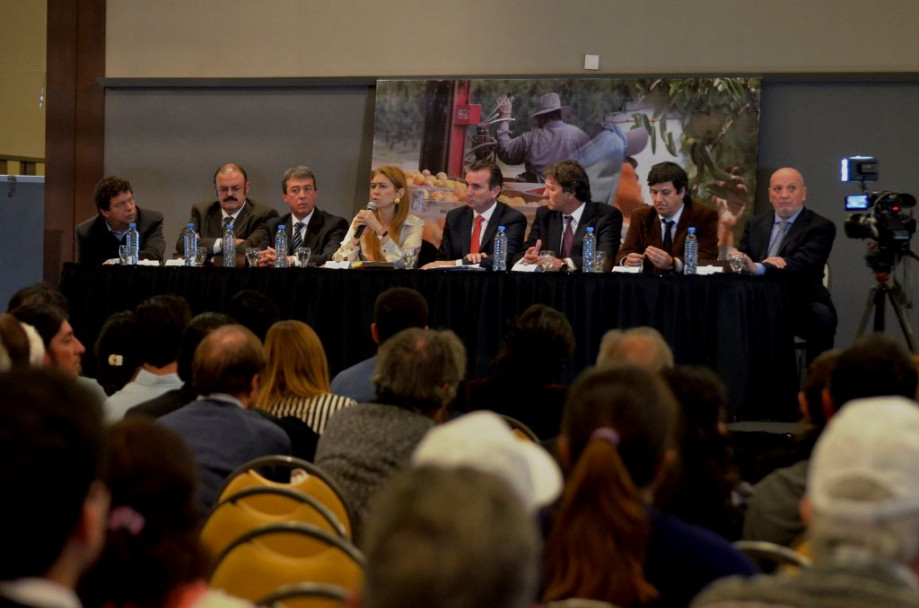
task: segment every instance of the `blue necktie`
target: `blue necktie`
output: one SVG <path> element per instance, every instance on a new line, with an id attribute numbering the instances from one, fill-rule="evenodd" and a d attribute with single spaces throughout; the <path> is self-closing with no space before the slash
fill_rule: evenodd
<path id="1" fill-rule="evenodd" d="M 290 253 L 295 255 L 297 248 L 301 247 L 303 242 L 301 234 L 303 223 L 298 221 L 294 226 L 293 231 L 291 242 L 291 249 Z"/>

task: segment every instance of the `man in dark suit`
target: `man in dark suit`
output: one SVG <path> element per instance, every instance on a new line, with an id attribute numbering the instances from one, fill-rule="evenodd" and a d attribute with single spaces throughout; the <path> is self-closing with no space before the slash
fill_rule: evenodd
<path id="1" fill-rule="evenodd" d="M 607 271 L 619 247 L 623 217 L 620 211 L 612 206 L 590 201 L 590 187 L 588 175 L 579 164 L 571 160 L 558 163 L 546 170 L 545 191 L 549 203 L 538 209 L 525 246 L 526 250 L 517 256 L 530 265 L 538 262 L 540 250 L 553 250 L 558 255 L 551 260 L 550 271 L 567 270 L 580 270 L 582 262 L 582 246 L 587 227 L 592 225 L 596 239 L 596 251 L 606 253 Z"/>
<path id="2" fill-rule="evenodd" d="M 791 279 L 793 284 L 794 327 L 796 334 L 807 339 L 806 358 L 808 363 L 825 350 L 832 348 L 837 324 L 837 314 L 828 290 L 823 283 L 824 269 L 829 257 L 836 234 L 836 227 L 831 221 L 804 207 L 807 191 L 802 174 L 795 169 L 786 167 L 776 171 L 770 178 L 769 197 L 773 210 L 756 216 L 747 223 L 739 250 L 744 256 L 744 267 L 747 272 L 758 275 L 784 275 Z"/>
<path id="3" fill-rule="evenodd" d="M 240 325 L 227 325 L 218 328 L 207 335 L 196 350 L 193 362 L 193 390 L 201 398 L 158 419 L 160 423 L 178 432 L 192 450 L 198 466 L 201 483 L 201 499 L 205 514 L 215 503 L 224 480 L 235 468 L 257 457 L 278 454 L 290 455 L 291 448 L 290 440 L 282 428 L 253 410 L 265 361 L 261 343 L 252 332 Z"/>
<path id="4" fill-rule="evenodd" d="M 325 212 L 315 207 L 318 190 L 315 175 L 309 167 L 300 165 L 289 168 L 285 173 L 282 180 L 282 198 L 291 209 L 291 213 L 269 220 L 267 224 L 267 233 L 260 246 L 265 249 L 260 254 L 258 266 L 273 266 L 276 258 L 274 239 L 279 225 L 284 225 L 287 235 L 288 251 L 286 252 L 292 264 L 296 264 L 295 250 L 300 246 L 311 248 L 310 261 L 318 266 L 328 261 L 338 248 L 348 229 L 348 223 L 345 219 Z"/>
<path id="5" fill-rule="evenodd" d="M 214 179 L 217 201 L 197 205 L 192 208 L 189 222 L 193 223 L 200 236 L 199 246 L 205 249 L 209 256 L 223 253 L 226 248 L 222 242 L 226 221 L 232 222 L 235 234 L 235 254 L 243 254 L 246 247 L 258 247 L 266 238 L 268 220 L 279 215 L 275 209 L 261 205 L 247 198 L 250 186 L 245 170 L 237 164 L 229 163 L 220 168 L 215 174 Z M 176 243 L 176 253 L 183 253 L 183 236 L 181 230 Z"/>
<path id="6" fill-rule="evenodd" d="M 97 183 L 94 193 L 94 199 L 98 212 L 96 216 L 81 223 L 75 227 L 78 252 L 77 262 L 84 264 L 99 265 L 111 259 L 119 259 L 119 246 L 123 244 L 130 223 L 135 223 L 140 236 L 140 258 L 162 261 L 165 253 L 165 241 L 163 235 L 163 216 L 160 212 L 141 208 L 136 205 L 130 181 L 116 176 L 107 176 Z"/>
<path id="7" fill-rule="evenodd" d="M 425 265 L 425 269 L 466 264 L 481 264 L 490 266 L 494 248 L 494 238 L 500 226 L 504 226 L 507 237 L 507 260 L 511 260 L 521 248 L 526 227 L 526 218 L 520 212 L 497 200 L 503 188 L 503 178 L 500 167 L 491 161 L 479 160 L 470 165 L 465 172 L 466 192 L 466 205 L 450 211 L 446 216 L 442 239 L 436 261 Z"/>
<path id="8" fill-rule="evenodd" d="M 695 227 L 698 246 L 698 261 L 715 261 L 718 256 L 717 228 L 718 224 L 717 212 L 698 203 L 693 203 L 688 192 L 688 176 L 681 166 L 671 162 L 661 162 L 652 167 L 647 179 L 652 199 L 652 205 L 639 207 L 632 212 L 629 229 L 616 260 L 617 264 L 628 266 L 641 266 L 647 271 L 682 271 L 682 254 L 689 227 Z"/>
<path id="9" fill-rule="evenodd" d="M 16 372 L 0 374 L 0 485 L 6 489 L 4 500 L 0 501 L 0 516 L 4 522 L 3 549 L 0 553 L 0 606 L 7 608 L 17 607 L 80 606 L 74 592 L 80 578 L 96 560 L 103 546 L 108 518 L 109 495 L 101 480 L 105 439 L 101 406 L 97 399 L 64 376 L 45 370 L 22 369 Z"/>

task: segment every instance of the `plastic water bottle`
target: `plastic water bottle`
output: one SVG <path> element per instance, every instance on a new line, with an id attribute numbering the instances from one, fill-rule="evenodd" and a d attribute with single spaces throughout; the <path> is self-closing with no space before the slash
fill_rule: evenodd
<path id="1" fill-rule="evenodd" d="M 586 229 L 586 233 L 583 239 L 582 248 L 583 255 L 582 264 L 582 272 L 589 273 L 594 271 L 596 239 L 593 226 L 588 226 Z"/>
<path id="2" fill-rule="evenodd" d="M 136 227 L 136 223 L 129 223 L 129 228 L 126 234 L 125 242 L 126 258 L 126 265 L 137 265 L 140 258 L 140 237 Z"/>
<path id="3" fill-rule="evenodd" d="M 288 244 L 287 246 L 286 224 L 279 224 L 275 237 L 275 244 L 274 246 L 276 254 L 275 265 L 274 263 L 275 268 L 286 268 L 290 265 L 287 255 Z"/>
<path id="4" fill-rule="evenodd" d="M 183 244 L 184 266 L 195 266 L 198 252 L 198 236 L 194 228 L 194 223 L 190 222 L 183 232 Z"/>
<path id="5" fill-rule="evenodd" d="M 683 273 L 689 275 L 697 274 L 697 264 L 698 246 L 695 227 L 689 227 L 684 246 L 684 266 Z"/>
<path id="6" fill-rule="evenodd" d="M 235 268 L 235 233 L 233 224 L 229 223 L 224 232 L 222 243 L 223 259 L 223 267 L 230 268 Z"/>
<path id="7" fill-rule="evenodd" d="M 493 262 L 492 267 L 493 271 L 507 271 L 507 243 L 508 239 L 506 233 L 506 227 L 502 225 L 498 227 L 498 231 L 494 239 Z"/>

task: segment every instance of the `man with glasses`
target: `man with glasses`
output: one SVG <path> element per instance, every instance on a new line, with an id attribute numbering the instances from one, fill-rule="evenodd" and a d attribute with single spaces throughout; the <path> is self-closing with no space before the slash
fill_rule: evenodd
<path id="1" fill-rule="evenodd" d="M 140 255 L 141 259 L 163 260 L 165 251 L 165 241 L 163 235 L 163 215 L 159 212 L 137 206 L 130 181 L 117 176 L 107 176 L 97 183 L 94 193 L 94 198 L 98 214 L 76 226 L 75 233 L 78 249 L 78 262 L 82 264 L 100 265 L 109 260 L 117 260 L 119 256 L 119 246 L 123 244 L 130 223 L 135 223 L 140 237 Z"/>

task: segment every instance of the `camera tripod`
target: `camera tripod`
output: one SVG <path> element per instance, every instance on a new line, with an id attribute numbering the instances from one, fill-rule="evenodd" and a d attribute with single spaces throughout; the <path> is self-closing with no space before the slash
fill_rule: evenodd
<path id="1" fill-rule="evenodd" d="M 873 308 L 875 314 L 873 331 L 878 332 L 884 332 L 885 326 L 886 300 L 890 301 L 898 320 L 900 327 L 911 353 L 917 353 L 915 339 L 905 312 L 903 302 L 906 300 L 902 290 L 893 275 L 885 272 L 875 272 L 876 284 L 870 289 L 863 313 L 855 337 L 862 336 Z"/>

